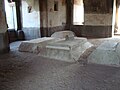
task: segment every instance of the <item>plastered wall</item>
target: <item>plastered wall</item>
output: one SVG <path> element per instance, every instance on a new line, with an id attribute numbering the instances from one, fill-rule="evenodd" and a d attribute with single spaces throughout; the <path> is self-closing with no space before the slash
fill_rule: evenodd
<path id="1" fill-rule="evenodd" d="M 47 1 L 48 9 L 47 7 L 48 11 L 48 27 L 51 27 L 62 26 L 62 24 L 66 23 L 66 6 L 65 2 L 61 2 L 65 0 L 48 0 L 48 3 Z M 57 1 L 58 3 L 58 11 L 54 11 L 54 1 Z"/>
<path id="2" fill-rule="evenodd" d="M 22 28 L 25 34 L 25 39 L 33 39 L 41 37 L 40 32 L 40 15 L 39 4 L 39 0 L 22 0 L 22 17 L 23 21 L 22 19 L 23 23 L 23 28 Z M 27 8 L 31 7 L 31 10 Z"/>
<path id="3" fill-rule="evenodd" d="M 67 0 L 43 0 L 45 1 L 40 1 L 40 18 L 41 16 L 40 20 L 41 24 L 40 22 L 41 28 L 41 35 L 42 37 L 47 36 L 51 36 L 51 34 L 55 33 L 53 32 L 64 30 L 66 25 L 66 18 L 67 20 L 66 13 L 66 3 L 65 1 Z M 57 10 L 54 9 L 55 3 L 56 1 L 58 5 L 56 6 L 57 8 Z"/>
<path id="4" fill-rule="evenodd" d="M 113 9 L 113 0 L 86 0 L 82 1 L 84 2 L 84 25 L 80 25 L 76 26 L 74 24 L 71 28 L 73 32 L 74 31 L 77 36 L 92 37 L 111 37 L 112 35 L 112 25 Z"/>
<path id="5" fill-rule="evenodd" d="M 113 16 L 112 11 L 112 3 L 111 5 L 112 1 L 110 0 L 86 0 L 84 1 L 85 9 L 85 25 L 90 25 L 94 26 L 92 25 L 97 26 L 103 26 L 101 25 L 105 26 L 112 25 L 112 14 Z"/>
<path id="6" fill-rule="evenodd" d="M 39 12 L 39 4 L 38 3 L 39 3 L 38 0 L 35 1 L 36 3 L 33 2 L 33 3 L 31 2 L 31 3 L 29 3 L 30 1 L 28 2 L 24 0 L 22 1 L 22 17 L 23 17 L 23 27 L 40 27 L 40 12 Z M 30 12 L 28 12 L 28 7 L 31 6 L 31 11 Z M 32 1 L 32 0 L 31 1 Z M 34 3 L 34 4 L 33 3 Z"/>
<path id="7" fill-rule="evenodd" d="M 108 14 L 110 13 L 106 14 L 85 14 L 85 25 L 99 26 L 111 26 L 112 24 L 112 14 Z"/>

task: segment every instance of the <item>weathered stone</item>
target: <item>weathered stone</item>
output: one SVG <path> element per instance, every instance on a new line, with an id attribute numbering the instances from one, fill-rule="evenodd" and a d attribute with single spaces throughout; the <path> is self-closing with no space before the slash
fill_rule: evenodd
<path id="1" fill-rule="evenodd" d="M 93 52 L 88 58 L 88 62 L 91 63 L 101 64 L 108 65 L 116 66 L 120 66 L 120 62 L 119 64 L 120 60 L 120 54 L 119 56 L 120 52 L 120 43 L 113 41 L 106 41 L 104 42 L 94 51 Z"/>
<path id="2" fill-rule="evenodd" d="M 45 47 L 47 43 L 53 41 L 55 39 L 48 37 L 50 38 L 45 37 L 44 38 L 40 38 L 27 41 L 25 41 L 21 42 L 20 46 L 19 47 L 19 51 L 26 52 L 35 52 L 35 51 L 38 45 L 40 48 L 40 46 L 43 47 Z"/>
<path id="3" fill-rule="evenodd" d="M 58 38 L 63 39 L 61 38 L 66 38 L 66 34 L 68 37 L 74 37 L 76 35 L 71 31 L 58 31 L 60 32 L 55 32 L 55 33 L 51 35 L 51 37 Z"/>
<path id="4" fill-rule="evenodd" d="M 77 61 L 80 56 L 81 55 L 85 52 L 83 51 L 87 51 L 85 50 L 89 48 L 93 45 L 91 43 L 87 42 L 87 39 L 85 38 L 78 38 L 76 37 L 75 39 L 71 40 L 61 40 L 56 42 L 50 43 L 46 46 L 46 51 L 45 49 L 43 54 L 43 52 L 38 54 L 41 56 L 42 56 L 55 59 L 61 60 L 69 62 L 73 62 Z"/>
<path id="5" fill-rule="evenodd" d="M 74 37 L 74 33 L 71 31 L 63 31 L 59 32 L 55 32 L 51 37 L 47 37 L 35 39 L 28 41 L 26 41 L 22 42 L 20 46 L 19 47 L 19 51 L 24 51 L 28 52 L 37 53 L 38 55 L 50 58 L 62 60 L 69 62 L 73 62 L 77 61 L 80 56 L 81 55 L 83 54 L 85 50 L 92 46 L 92 44 L 88 42 L 86 38 L 82 38 Z"/>

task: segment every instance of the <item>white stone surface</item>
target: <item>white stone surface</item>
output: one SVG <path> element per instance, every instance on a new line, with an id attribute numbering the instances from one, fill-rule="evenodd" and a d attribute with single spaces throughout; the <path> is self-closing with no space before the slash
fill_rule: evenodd
<path id="1" fill-rule="evenodd" d="M 50 36 L 52 37 L 45 37 L 31 40 L 27 41 L 23 41 L 20 45 L 19 47 L 19 51 L 30 52 L 38 53 L 43 52 L 45 52 L 45 46 L 48 44 L 46 43 L 53 42 L 61 40 L 64 40 L 67 34 L 69 37 L 73 37 L 74 35 L 75 34 L 71 31 L 58 31 L 60 32 L 55 32 L 55 33 Z"/>
<path id="2" fill-rule="evenodd" d="M 83 54 L 85 50 L 91 47 L 92 45 L 91 43 L 87 42 L 87 39 L 85 38 L 77 38 L 77 37 L 73 40 L 62 40 L 50 43 L 46 46 L 46 50 L 43 51 L 46 51 L 38 54 L 41 56 L 42 56 L 55 59 L 61 60 L 69 62 L 74 62 L 78 60 L 80 56 L 81 55 Z"/>
<path id="3" fill-rule="evenodd" d="M 91 63 L 101 64 L 113 66 L 120 66 L 120 43 L 119 42 L 111 41 L 106 41 L 104 42 L 94 51 L 93 52 L 88 58 L 88 62 Z"/>
<path id="4" fill-rule="evenodd" d="M 45 38 L 40 38 L 27 41 L 25 41 L 21 42 L 20 46 L 19 47 L 19 51 L 28 52 L 34 52 L 32 53 L 37 52 L 36 50 L 38 46 L 41 47 L 39 46 L 44 47 L 45 47 L 48 42 L 54 41 L 54 38 L 48 37 L 43 37 Z"/>
<path id="5" fill-rule="evenodd" d="M 48 5 L 47 6 L 49 19 L 48 17 L 48 27 L 50 27 L 63 26 L 66 22 L 66 4 L 62 2 L 66 2 L 62 0 L 47 0 Z M 57 1 L 58 3 L 58 11 L 54 11 L 54 1 Z M 46 27 L 46 23 L 44 23 L 43 27 Z M 45 13 L 44 15 L 46 15 Z M 44 12 L 45 12 L 45 11 L 44 10 Z"/>
<path id="6" fill-rule="evenodd" d="M 28 41 L 24 41 L 20 44 L 19 49 L 19 51 L 28 52 L 35 53 L 41 56 L 51 58 L 65 61 L 70 62 L 74 62 L 78 60 L 80 56 L 81 55 L 85 52 L 84 51 L 94 45 L 92 45 L 92 44 L 88 42 L 86 38 L 84 38 L 74 37 L 74 33 L 71 31 L 62 31 L 60 32 L 55 32 L 51 37 L 47 37 L 35 39 Z M 66 37 L 67 35 L 67 39 Z"/>
<path id="7" fill-rule="evenodd" d="M 66 37 L 67 34 L 69 36 L 67 37 L 72 37 L 76 35 L 71 31 L 59 31 L 54 33 L 50 36 L 52 37 L 61 39 Z"/>
<path id="8" fill-rule="evenodd" d="M 40 18 L 39 5 L 38 6 L 39 1 L 37 0 L 21 0 L 22 2 L 21 1 L 22 7 L 21 6 L 22 12 L 22 18 L 23 28 L 39 28 L 40 26 Z M 28 13 L 28 6 L 31 6 L 32 6 L 31 13 Z M 29 3 L 30 2 L 32 3 Z M 30 5 L 28 5 L 28 4 L 29 4 Z M 34 5 L 33 6 L 33 4 L 34 4 Z M 36 9 L 38 10 L 35 10 Z M 33 22 L 34 22 L 34 23 L 33 24 Z"/>

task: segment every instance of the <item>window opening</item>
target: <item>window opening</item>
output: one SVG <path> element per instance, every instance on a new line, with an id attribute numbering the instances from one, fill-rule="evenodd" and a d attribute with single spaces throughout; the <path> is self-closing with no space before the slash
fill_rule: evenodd
<path id="1" fill-rule="evenodd" d="M 8 27 L 8 29 L 13 29 L 17 30 L 17 21 L 16 8 L 16 3 L 11 0 L 8 2 L 8 0 L 5 0 L 5 6 L 6 16 Z"/>
<path id="2" fill-rule="evenodd" d="M 76 25 L 83 25 L 84 23 L 84 7 L 83 0 L 74 0 L 73 13 L 73 24 Z"/>

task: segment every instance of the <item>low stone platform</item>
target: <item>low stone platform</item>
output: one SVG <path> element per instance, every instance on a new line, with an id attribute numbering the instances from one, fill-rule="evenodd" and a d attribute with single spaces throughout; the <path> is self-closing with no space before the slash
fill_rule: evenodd
<path id="1" fill-rule="evenodd" d="M 31 40 L 27 41 L 23 41 L 20 45 L 19 47 L 19 51 L 23 52 L 27 52 L 36 53 L 44 52 L 45 50 L 46 45 L 50 42 L 53 42 L 65 39 L 66 35 L 69 37 L 74 37 L 75 36 L 73 32 L 71 31 L 58 31 L 60 32 L 56 32 L 51 35 L 51 37 L 45 37 Z"/>
<path id="2" fill-rule="evenodd" d="M 43 37 L 45 38 L 40 38 L 27 41 L 25 41 L 21 42 L 20 46 L 19 47 L 19 51 L 24 52 L 28 52 L 35 53 L 38 46 L 41 47 L 39 46 L 44 47 L 45 47 L 47 43 L 54 41 L 54 38 L 50 37 Z"/>
<path id="3" fill-rule="evenodd" d="M 81 55 L 85 52 L 83 51 L 87 51 L 85 50 L 89 48 L 93 45 L 91 43 L 87 42 L 87 39 L 85 38 L 80 38 L 76 37 L 72 40 L 62 40 L 51 43 L 48 43 L 48 45 L 46 45 L 46 49 L 42 50 L 42 52 L 38 54 L 41 56 L 42 56 L 55 59 L 61 60 L 69 62 L 74 62 L 78 60 L 80 56 Z"/>
<path id="4" fill-rule="evenodd" d="M 88 62 L 91 63 L 101 64 L 105 65 L 116 66 L 120 66 L 120 42 L 110 41 L 106 41 L 104 42 L 97 48 L 96 49 L 96 50 L 92 52 L 92 53 L 88 58 Z"/>
<path id="5" fill-rule="evenodd" d="M 61 32 L 56 32 L 52 35 L 50 36 L 52 37 L 48 37 L 40 38 L 28 41 L 24 41 L 20 44 L 19 49 L 19 51 L 26 52 L 36 53 L 37 54 L 41 56 L 51 58 L 65 61 L 70 62 L 74 62 L 78 60 L 80 56 L 81 55 L 85 52 L 84 51 L 92 46 L 92 44 L 88 42 L 86 38 L 76 37 L 75 36 L 73 32 L 71 31 L 59 31 Z"/>

